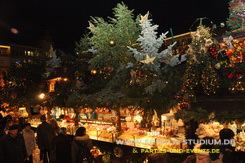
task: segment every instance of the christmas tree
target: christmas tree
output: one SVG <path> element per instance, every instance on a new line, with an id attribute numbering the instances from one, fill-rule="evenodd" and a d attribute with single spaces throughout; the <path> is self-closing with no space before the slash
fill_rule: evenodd
<path id="1" fill-rule="evenodd" d="M 11 67 L 8 74 L 5 79 L 6 80 L 6 84 L 1 92 L 1 98 L 3 98 L 3 102 L 9 103 L 11 107 L 12 106 L 19 106 L 24 105 L 22 106 L 34 105 L 40 103 L 39 98 L 38 100 L 37 96 L 40 92 L 41 91 L 45 91 L 47 88 L 45 84 L 46 82 L 44 78 L 43 79 L 43 75 L 45 71 L 45 60 L 43 60 L 38 57 L 35 57 L 30 60 L 25 60 L 17 62 L 11 65 Z"/>
<path id="2" fill-rule="evenodd" d="M 218 89 L 220 84 L 219 83 L 219 77 L 214 66 L 213 67 L 209 61 L 206 65 L 206 66 L 203 70 L 201 76 L 201 83 L 204 91 L 207 95 L 216 94 L 216 93 Z"/>
<path id="3" fill-rule="evenodd" d="M 50 76 L 50 75 L 54 70 L 56 68 L 60 66 L 61 62 L 60 58 L 57 57 L 56 51 L 54 51 L 52 45 L 50 48 L 50 52 L 52 56 L 52 58 L 48 61 L 47 61 L 46 65 L 47 65 L 46 69 L 46 73 L 44 75 L 46 78 Z"/>
<path id="4" fill-rule="evenodd" d="M 75 103 L 79 105 L 102 106 L 110 107 L 119 106 L 135 106 L 148 109 L 157 109 L 163 112 L 167 109 L 169 104 L 173 98 L 174 94 L 179 88 L 180 76 L 174 67 L 168 66 L 169 61 L 174 44 L 170 46 L 165 50 L 159 52 L 162 46 L 166 33 L 161 35 L 158 39 L 156 30 L 158 26 L 151 24 L 151 20 L 148 20 L 148 14 L 141 16 L 141 20 L 139 19 L 134 20 L 132 11 L 127 9 L 127 8 L 123 3 L 117 5 L 117 7 L 113 9 L 115 18 L 109 18 L 109 23 L 102 18 L 93 18 L 89 23 L 89 28 L 91 32 L 91 37 L 88 38 L 90 47 L 88 51 L 93 53 L 94 57 L 89 62 L 90 66 L 89 67 L 90 76 L 88 77 L 89 81 L 79 90 L 74 92 L 70 97 L 68 101 L 70 104 Z M 87 44 L 83 44 L 81 43 L 78 49 L 83 49 L 76 52 L 81 54 Z M 132 52 L 135 51 L 135 55 L 132 55 Z M 156 57 L 153 61 L 152 57 Z M 151 31 L 147 33 L 148 30 L 152 30 Z M 141 35 L 140 32 L 140 26 L 141 28 Z"/>
<path id="5" fill-rule="evenodd" d="M 90 73 L 82 77 L 85 81 L 85 85 L 80 89 L 72 94 L 69 99 L 69 103 L 74 103 L 73 100 L 77 102 L 81 105 L 88 104 L 91 106 L 98 106 L 112 104 L 117 104 L 113 101 L 117 100 L 121 95 L 120 91 L 113 89 L 117 84 L 116 79 L 118 80 L 117 72 L 127 65 L 127 63 L 133 61 L 134 59 L 128 51 L 127 45 L 128 46 L 135 44 L 140 31 L 137 21 L 134 17 L 133 10 L 129 10 L 127 6 L 123 3 L 119 3 L 113 10 L 114 17 L 108 17 L 108 22 L 100 17 L 92 17 L 88 27 L 91 33 L 87 38 L 81 39 L 80 43 L 77 46 L 77 52 L 80 59 L 83 55 L 87 55 L 92 53 L 92 59 L 88 61 L 89 66 L 87 72 L 91 72 Z"/>
<path id="6" fill-rule="evenodd" d="M 140 25 L 142 29 L 141 34 L 137 40 L 140 44 L 140 48 L 139 50 L 135 48 L 129 47 L 128 47 L 132 53 L 133 52 L 135 58 L 138 63 L 142 63 L 152 71 L 159 73 L 161 65 L 161 63 L 165 63 L 168 64 L 171 57 L 172 52 L 172 48 L 175 44 L 170 45 L 167 49 L 160 52 L 159 51 L 163 44 L 164 39 L 165 39 L 168 32 L 164 33 L 162 33 L 157 39 L 157 31 L 158 25 L 152 25 L 151 23 L 152 19 L 148 19 L 149 15 L 149 11 L 146 15 L 142 16 L 141 15 Z"/>
<path id="7" fill-rule="evenodd" d="M 188 56 L 188 60 L 186 64 L 186 67 L 183 78 L 183 84 L 181 90 L 176 94 L 175 98 L 179 100 L 180 108 L 190 108 L 190 104 L 196 101 L 196 95 L 203 95 L 202 91 L 207 95 L 216 94 L 219 87 L 219 76 L 216 69 L 214 68 L 215 63 L 214 59 L 210 57 L 209 49 L 213 44 L 213 40 L 210 28 L 206 27 L 201 23 L 204 18 L 200 18 L 200 23 L 196 30 L 196 31 L 191 32 L 192 41 L 189 45 L 187 52 Z"/>
<path id="8" fill-rule="evenodd" d="M 83 62 L 87 62 L 93 57 L 93 53 L 95 53 L 97 52 L 92 49 L 90 49 L 91 47 L 89 43 L 89 37 L 90 39 L 89 33 L 84 34 L 81 38 L 79 42 L 76 42 L 76 46 L 75 50 L 79 63 L 80 61 Z"/>
<path id="9" fill-rule="evenodd" d="M 209 47 L 213 44 L 212 37 L 211 33 L 210 35 L 210 30 L 212 30 L 208 27 L 204 27 L 206 26 L 202 25 L 202 19 L 204 18 L 201 18 L 200 21 L 200 25 L 198 26 L 196 31 L 192 32 L 191 31 L 192 42 L 191 42 L 187 51 L 187 53 L 191 56 L 190 59 L 196 61 L 194 62 L 199 62 L 204 59 L 208 57 L 207 51 Z"/>
<path id="10" fill-rule="evenodd" d="M 106 22 L 103 18 L 97 17 L 92 17 L 92 19 L 89 23 L 89 28 L 91 32 L 92 36 L 89 38 L 91 47 L 92 45 L 93 52 L 96 52 L 96 56 L 90 60 L 90 69 L 98 69 L 102 72 L 104 68 L 112 68 L 115 70 L 122 65 L 126 65 L 127 63 L 132 61 L 132 57 L 127 51 L 127 46 L 130 46 L 136 43 L 137 38 L 139 33 L 139 29 L 138 24 L 134 17 L 132 10 L 129 10 L 127 6 L 123 3 L 119 3 L 113 10 L 114 17 L 109 17 L 109 22 Z"/>
<path id="11" fill-rule="evenodd" d="M 228 27 L 232 30 L 244 30 L 245 20 L 244 22 L 245 14 L 245 4 L 244 0 L 231 0 L 229 4 L 230 6 L 229 11 L 230 9 L 230 14 L 228 20 L 227 18 L 227 23 Z"/>

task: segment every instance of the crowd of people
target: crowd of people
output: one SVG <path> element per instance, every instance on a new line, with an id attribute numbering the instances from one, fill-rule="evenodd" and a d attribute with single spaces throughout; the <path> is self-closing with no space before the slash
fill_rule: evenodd
<path id="1" fill-rule="evenodd" d="M 92 141 L 86 133 L 86 128 L 82 127 L 78 128 L 74 137 L 66 135 L 66 128 L 59 127 L 57 121 L 53 118 L 47 120 L 46 116 L 42 115 L 40 118 L 41 123 L 34 132 L 31 127 L 31 123 L 19 123 L 22 121 L 16 121 L 13 112 L 0 109 L 0 163 L 30 163 L 42 161 L 44 163 L 73 163 L 92 162 L 93 158 L 90 152 L 92 148 Z M 218 153 L 201 152 L 190 155 L 184 162 L 189 163 L 195 162 L 198 163 L 213 163 L 211 162 L 219 163 L 242 162 L 241 158 L 237 157 L 237 153 L 231 143 L 224 143 L 228 140 L 232 140 L 235 135 L 233 131 L 225 128 L 221 130 L 219 135 L 221 144 L 214 144 L 213 138 L 209 137 L 204 137 L 205 142 L 209 141 L 209 144 L 196 144 L 194 149 L 207 150 L 214 150 L 219 149 Z M 171 157 L 166 153 L 162 154 L 157 153 L 149 155 L 148 160 L 149 163 L 162 162 L 171 162 Z M 38 155 L 34 153 L 38 150 Z"/>
<path id="2" fill-rule="evenodd" d="M 242 158 L 238 155 L 239 153 L 235 151 L 235 147 L 233 147 L 233 142 L 235 134 L 234 133 L 231 129 L 225 128 L 221 130 L 220 129 L 219 135 L 220 139 L 216 141 L 211 137 L 204 137 L 202 140 L 206 143 L 200 144 L 196 144 L 194 148 L 199 150 L 200 151 L 193 155 L 191 155 L 186 159 L 184 163 L 240 163 L 244 162 L 244 158 Z"/>
<path id="3" fill-rule="evenodd" d="M 59 127 L 55 119 L 51 119 L 47 122 L 46 116 L 42 115 L 40 119 L 42 123 L 38 126 L 35 133 L 32 129 L 30 123 L 21 124 L 13 121 L 13 117 L 7 112 L 3 110 L 0 110 L 0 163 L 30 163 L 43 161 L 41 162 L 46 163 L 73 163 L 92 162 L 92 156 L 90 152 L 92 148 L 92 141 L 86 133 L 86 128 L 82 127 L 78 128 L 74 137 L 68 136 L 66 133 L 66 128 Z M 35 151 L 38 146 L 39 155 L 35 155 Z M 33 156 L 38 156 L 38 158 L 34 158 Z"/>
<path id="4" fill-rule="evenodd" d="M 232 145 L 232 141 L 231 141 L 234 137 L 235 136 L 234 132 L 230 129 L 225 128 L 220 131 L 219 136 L 220 134 L 220 141 L 219 140 L 215 141 L 212 137 L 204 137 L 202 140 L 206 143 L 197 143 L 193 148 L 197 151 L 192 153 L 188 153 L 188 156 L 186 157 L 187 153 L 183 153 L 184 157 L 178 157 L 179 160 L 177 161 L 168 153 L 153 153 L 149 155 L 148 156 L 148 163 L 170 163 L 174 162 L 193 163 L 243 163 L 244 161 L 244 155 L 240 156 L 238 152 L 235 152 L 235 148 Z M 220 142 L 219 144 L 215 143 L 216 142 Z M 217 152 L 212 152 L 212 151 L 216 151 Z"/>

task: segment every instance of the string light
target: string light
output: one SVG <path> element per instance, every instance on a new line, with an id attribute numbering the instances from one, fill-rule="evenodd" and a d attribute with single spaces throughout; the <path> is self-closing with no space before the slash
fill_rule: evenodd
<path id="1" fill-rule="evenodd" d="M 93 75 L 97 74 L 97 70 L 93 69 L 92 71 L 91 69 L 91 74 Z"/>
<path id="2" fill-rule="evenodd" d="M 218 75 L 214 69 L 212 67 L 210 62 L 208 62 L 205 69 L 202 72 L 201 79 L 201 83 L 204 91 L 207 95 L 216 94 L 217 91 L 219 87 L 219 80 Z"/>
<path id="3" fill-rule="evenodd" d="M 234 82 L 229 86 L 229 91 L 231 91 L 233 93 L 240 92 L 244 92 L 245 90 L 244 86 L 244 82 L 239 80 L 238 80 Z"/>
<path id="4" fill-rule="evenodd" d="M 116 45 L 116 43 L 114 39 L 110 39 L 109 41 L 109 45 L 112 47 Z"/>

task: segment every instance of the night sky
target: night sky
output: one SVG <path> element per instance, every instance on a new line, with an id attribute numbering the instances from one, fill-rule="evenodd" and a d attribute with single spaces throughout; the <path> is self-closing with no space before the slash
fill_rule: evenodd
<path id="1" fill-rule="evenodd" d="M 31 45 L 44 35 L 50 35 L 55 48 L 58 48 L 70 53 L 74 48 L 74 42 L 79 40 L 83 34 L 87 31 L 88 21 L 90 20 L 90 16 L 96 16 L 105 18 L 108 16 L 112 16 L 112 9 L 122 0 L 0 0 L 0 44 L 9 43 L 19 43 L 27 45 Z M 188 32 L 191 25 L 197 18 L 204 17 L 210 18 L 214 23 L 219 24 L 226 21 L 229 14 L 228 6 L 228 0 L 171 0 L 167 1 L 151 0 L 147 1 L 137 0 L 125 0 L 124 2 L 130 9 L 134 9 L 134 15 L 143 14 L 150 10 L 151 18 L 153 19 L 153 23 L 159 25 L 159 32 L 167 32 L 171 26 L 175 35 Z M 12 34 L 10 28 L 16 28 L 20 32 L 17 34 Z"/>

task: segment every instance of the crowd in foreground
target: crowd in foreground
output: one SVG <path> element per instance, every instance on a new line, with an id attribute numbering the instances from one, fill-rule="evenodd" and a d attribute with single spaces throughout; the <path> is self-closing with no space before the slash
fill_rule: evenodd
<path id="1" fill-rule="evenodd" d="M 194 144 L 193 151 L 197 151 L 199 152 L 194 152 L 188 156 L 180 159 L 183 161 L 179 161 L 177 162 L 186 163 L 244 163 L 245 161 L 244 152 L 237 152 L 235 151 L 235 147 L 233 147 L 233 140 L 235 135 L 233 131 L 231 129 L 225 128 L 221 130 L 220 129 L 219 135 L 220 139 L 216 141 L 215 140 L 214 138 L 210 137 L 205 137 L 201 139 L 199 139 L 206 143 L 200 143 Z M 148 156 L 148 163 L 172 163 L 177 161 L 173 161 L 173 159 L 170 154 L 166 153 L 153 153 Z M 218 142 L 220 143 L 215 143 Z M 211 152 L 214 151 L 216 152 Z"/>
<path id="2" fill-rule="evenodd" d="M 93 162 L 93 158 L 90 152 L 92 148 L 92 141 L 86 133 L 86 129 L 83 127 L 78 128 L 74 137 L 68 136 L 66 133 L 66 128 L 60 128 L 55 119 L 49 119 L 47 122 L 46 116 L 42 115 L 40 119 L 42 123 L 36 128 L 36 133 L 32 130 L 30 122 L 23 124 L 14 120 L 12 113 L 8 112 L 3 113 L 0 109 L 0 163 L 34 163 L 38 162 L 47 163 L 85 163 Z M 230 140 L 234 138 L 234 132 L 229 129 L 222 129 L 220 132 L 220 139 L 223 144 L 196 144 L 195 149 L 205 150 L 219 149 L 220 153 L 214 153 L 202 152 L 190 155 L 185 161 L 180 161 L 186 163 L 242 163 L 244 159 L 243 156 L 238 156 L 231 144 L 223 143 L 227 140 Z M 168 153 L 156 153 L 148 155 L 148 163 L 172 163 L 173 161 Z M 211 140 L 214 138 L 209 137 L 205 137 L 204 140 Z M 34 155 L 36 151 L 40 151 L 38 155 Z"/>
<path id="3" fill-rule="evenodd" d="M 90 152 L 92 148 L 92 141 L 86 133 L 86 129 L 83 127 L 81 127 L 76 130 L 76 134 L 73 138 L 66 135 L 66 128 L 59 128 L 56 121 L 53 119 L 48 122 L 47 123 L 46 118 L 44 115 L 40 117 L 42 123 L 37 127 L 36 134 L 31 128 L 31 123 L 20 124 L 16 124 L 12 119 L 11 115 L 7 114 L 6 116 L 0 118 L 0 163 L 31 163 L 35 162 L 52 163 L 73 163 L 92 162 L 92 156 Z M 39 155 L 33 155 L 37 147 L 40 151 Z M 33 156 L 38 156 L 38 158 L 34 158 Z"/>

